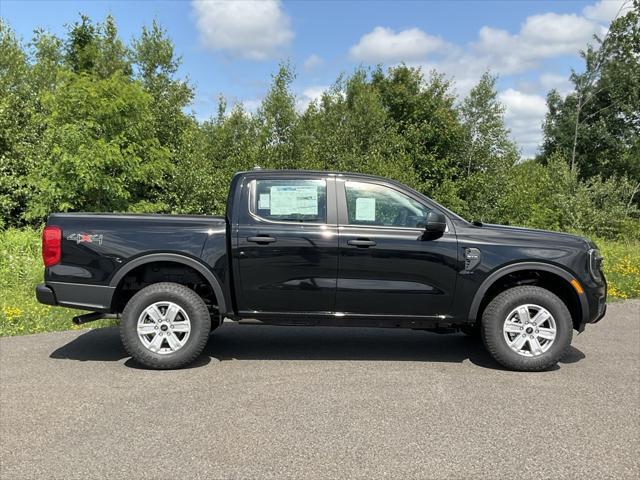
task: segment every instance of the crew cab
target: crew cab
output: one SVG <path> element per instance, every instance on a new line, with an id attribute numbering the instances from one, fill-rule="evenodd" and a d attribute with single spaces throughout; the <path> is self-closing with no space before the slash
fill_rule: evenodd
<path id="1" fill-rule="evenodd" d="M 120 319 L 121 338 L 128 353 L 148 368 L 164 369 L 184 367 L 201 354 L 212 331 L 226 319 L 242 323 L 281 325 L 389 327 L 464 333 L 481 336 L 490 354 L 503 366 L 516 370 L 539 371 L 553 366 L 570 346 L 574 329 L 579 332 L 604 316 L 606 309 L 606 283 L 597 246 L 585 238 L 561 233 L 468 222 L 424 195 L 392 180 L 362 174 L 258 169 L 235 174 L 231 182 L 225 216 L 141 215 L 93 213 L 51 213 L 43 232 L 44 282 L 35 288 L 39 302 L 92 311 L 73 319 L 78 324 L 116 313 Z"/>

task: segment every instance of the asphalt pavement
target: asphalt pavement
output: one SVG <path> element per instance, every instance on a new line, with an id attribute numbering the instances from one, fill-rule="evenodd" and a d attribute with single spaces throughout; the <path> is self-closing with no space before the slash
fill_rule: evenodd
<path id="1" fill-rule="evenodd" d="M 606 318 L 574 338 L 572 349 L 555 370 L 539 373 L 519 373 L 502 370 L 476 341 L 461 334 L 443 335 L 406 330 L 307 327 L 272 327 L 226 324 L 213 334 L 203 357 L 192 368 L 176 371 L 141 370 L 123 351 L 116 328 L 64 332 L 0 339 L 0 479 L 127 479 L 396 478 L 400 479 L 479 478 L 640 478 L 640 300 L 611 304 Z"/>

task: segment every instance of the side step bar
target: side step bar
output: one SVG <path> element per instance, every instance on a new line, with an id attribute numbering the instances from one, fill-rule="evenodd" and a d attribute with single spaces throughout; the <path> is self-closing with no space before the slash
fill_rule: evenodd
<path id="1" fill-rule="evenodd" d="M 76 325 L 81 325 L 87 323 L 105 318 L 119 318 L 118 315 L 102 313 L 103 312 L 93 312 L 73 317 L 72 322 Z"/>

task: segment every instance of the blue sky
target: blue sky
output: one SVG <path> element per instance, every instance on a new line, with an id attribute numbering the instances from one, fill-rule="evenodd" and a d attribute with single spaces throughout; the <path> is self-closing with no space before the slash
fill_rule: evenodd
<path id="1" fill-rule="evenodd" d="M 78 20 L 80 11 L 99 21 L 111 12 L 125 41 L 137 36 L 142 25 L 149 25 L 155 17 L 167 31 L 183 60 L 180 75 L 188 77 L 197 90 L 196 99 L 191 107 L 198 118 L 203 119 L 216 112 L 217 96 L 222 93 L 231 103 L 241 101 L 250 111 L 255 109 L 268 88 L 270 77 L 281 60 L 289 60 L 296 69 L 297 76 L 294 86 L 300 109 L 315 98 L 343 72 L 348 74 L 360 65 L 394 65 L 402 61 L 429 70 L 434 68 L 454 78 L 459 95 L 465 95 L 487 68 L 499 76 L 500 99 L 506 106 L 506 120 L 525 157 L 534 154 L 541 140 L 541 124 L 545 111 L 544 96 L 551 87 L 566 93 L 570 87 L 567 79 L 572 68 L 582 67 L 576 52 L 587 44 L 594 33 L 602 34 L 623 3 L 619 0 L 589 1 L 279 1 L 272 0 L 250 1 L 63 1 L 0 0 L 0 13 L 26 42 L 39 26 L 59 35 L 64 33 L 65 25 Z"/>

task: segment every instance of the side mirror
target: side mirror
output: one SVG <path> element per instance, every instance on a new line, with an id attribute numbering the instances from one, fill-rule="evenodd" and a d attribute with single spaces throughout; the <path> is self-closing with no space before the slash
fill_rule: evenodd
<path id="1" fill-rule="evenodd" d="M 446 216 L 440 212 L 436 211 L 430 211 L 427 216 L 425 224 L 425 236 L 428 238 L 437 238 L 443 235 L 447 227 Z"/>

